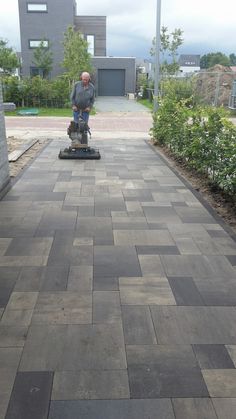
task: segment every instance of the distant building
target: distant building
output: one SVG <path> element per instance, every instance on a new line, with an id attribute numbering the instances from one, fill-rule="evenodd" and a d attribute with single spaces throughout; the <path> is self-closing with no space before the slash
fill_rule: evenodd
<path id="1" fill-rule="evenodd" d="M 179 70 L 180 72 L 183 76 L 189 73 L 192 73 L 200 71 L 200 55 L 186 55 L 182 54 L 179 58 L 179 64 L 180 68 Z"/>
<path id="2" fill-rule="evenodd" d="M 96 90 L 101 95 L 112 95 L 121 96 L 126 94 L 135 92 L 136 71 L 135 62 L 135 58 L 121 57 L 106 57 L 106 16 L 80 16 L 76 14 L 76 0 L 18 0 L 21 44 L 21 54 L 22 62 L 21 73 L 22 77 L 39 75 L 43 76 L 42 69 L 38 68 L 33 62 L 35 49 L 43 42 L 45 48 L 50 48 L 53 56 L 53 67 L 49 77 L 53 78 L 63 73 L 62 63 L 64 50 L 63 46 L 64 34 L 69 26 L 72 26 L 82 34 L 89 44 L 88 50 L 92 57 L 92 62 L 96 71 L 95 78 Z"/>

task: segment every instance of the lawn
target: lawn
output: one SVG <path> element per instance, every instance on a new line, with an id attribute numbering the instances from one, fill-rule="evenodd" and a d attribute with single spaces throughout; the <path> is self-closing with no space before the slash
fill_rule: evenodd
<path id="1" fill-rule="evenodd" d="M 153 103 L 148 100 L 150 99 L 140 99 L 139 98 L 138 103 L 140 103 L 144 106 L 151 110 L 153 110 Z"/>

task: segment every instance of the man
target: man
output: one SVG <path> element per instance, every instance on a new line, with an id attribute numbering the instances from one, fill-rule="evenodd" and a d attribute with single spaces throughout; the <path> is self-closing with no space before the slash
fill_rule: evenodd
<path id="1" fill-rule="evenodd" d="M 80 114 L 87 123 L 89 118 L 89 113 L 94 103 L 95 97 L 95 89 L 93 85 L 90 81 L 90 74 L 87 72 L 83 72 L 81 76 L 81 81 L 76 82 L 74 86 L 71 94 L 72 108 L 75 122 L 78 122 L 79 116 Z"/>

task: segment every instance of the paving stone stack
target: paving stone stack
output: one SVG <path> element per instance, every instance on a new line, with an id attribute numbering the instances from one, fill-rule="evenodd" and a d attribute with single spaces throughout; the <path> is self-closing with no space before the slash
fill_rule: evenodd
<path id="1" fill-rule="evenodd" d="M 2 87 L 0 83 L 0 194 L 5 187 L 8 183 L 10 179 L 9 174 L 8 155 L 6 137 L 5 127 L 5 123 L 3 111 L 3 104 L 2 91 Z"/>

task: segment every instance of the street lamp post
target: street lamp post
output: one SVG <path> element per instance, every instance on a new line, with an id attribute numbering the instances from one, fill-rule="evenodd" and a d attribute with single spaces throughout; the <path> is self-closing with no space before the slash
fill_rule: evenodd
<path id="1" fill-rule="evenodd" d="M 160 70 L 160 35 L 161 15 L 161 0 L 157 0 L 156 13 L 156 35 L 155 56 L 155 70 L 154 91 L 154 111 L 156 112 L 158 108 L 158 94 L 159 90 Z"/>

